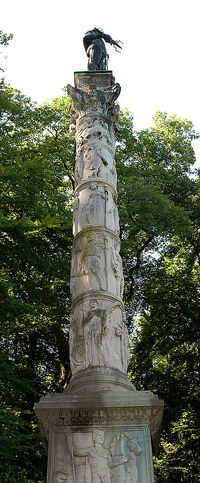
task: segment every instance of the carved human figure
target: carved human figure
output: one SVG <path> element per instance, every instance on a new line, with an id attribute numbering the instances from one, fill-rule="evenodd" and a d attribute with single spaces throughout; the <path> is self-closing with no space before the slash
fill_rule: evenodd
<path id="1" fill-rule="evenodd" d="M 83 178 L 84 162 L 84 151 L 82 146 L 81 145 L 77 145 L 76 150 L 76 156 L 75 173 L 75 178 L 76 184 L 80 183 Z"/>
<path id="2" fill-rule="evenodd" d="M 116 195 L 112 194 L 109 190 L 106 190 L 107 194 L 106 214 L 106 222 L 105 224 L 107 228 L 111 230 L 117 234 L 119 234 L 119 221 L 118 210 L 116 202 Z"/>
<path id="3" fill-rule="evenodd" d="M 77 289 L 77 285 L 78 267 L 78 255 L 80 252 L 78 249 L 77 251 L 74 247 L 72 254 L 71 266 L 70 285 L 70 292 L 72 296 L 72 298 L 75 298 L 76 296 Z"/>
<path id="4" fill-rule="evenodd" d="M 85 246 L 82 250 L 81 255 L 81 271 L 80 275 L 87 276 L 88 283 L 91 290 L 106 290 L 105 262 L 104 251 L 104 244 L 102 240 L 94 233 L 87 234 Z"/>
<path id="5" fill-rule="evenodd" d="M 126 373 L 128 365 L 129 360 L 128 343 L 128 333 L 124 316 L 124 312 L 120 303 L 113 303 L 108 306 L 106 317 L 104 319 L 103 333 L 102 342 L 102 359 L 105 366 L 115 367 L 122 371 Z"/>
<path id="6" fill-rule="evenodd" d="M 72 374 L 73 374 L 85 366 L 85 360 L 86 354 L 84 333 L 82 321 L 84 315 L 80 307 L 76 307 L 71 315 L 69 338 L 70 360 Z"/>
<path id="7" fill-rule="evenodd" d="M 103 446 L 104 440 L 104 431 L 95 430 L 92 434 L 92 439 L 93 445 L 83 448 L 75 446 L 74 449 L 74 456 L 84 456 L 88 458 L 88 462 L 90 467 L 91 475 L 91 483 L 111 483 L 110 474 L 110 466 L 109 468 L 110 455 L 109 450 Z M 83 477 L 82 482 L 87 480 L 84 480 L 84 474 Z"/>
<path id="8" fill-rule="evenodd" d="M 73 216 L 73 231 L 74 237 L 78 233 L 85 228 L 89 226 L 105 226 L 106 209 L 107 195 L 107 190 L 100 186 L 96 183 L 91 183 L 91 184 L 79 192 L 75 193 Z"/>
<path id="9" fill-rule="evenodd" d="M 76 182 L 79 183 L 81 180 L 91 178 L 103 178 L 108 181 L 116 185 L 117 178 L 114 157 L 109 150 L 102 146 L 101 147 L 98 142 L 96 146 L 88 144 L 84 147 L 83 162 L 83 168 L 79 167 L 78 163 L 76 164 L 75 171 Z"/>
<path id="10" fill-rule="evenodd" d="M 114 249 L 112 253 L 111 264 L 114 272 L 116 283 L 116 295 L 122 298 L 123 296 L 124 283 L 123 274 L 123 270 L 121 257 L 119 253 L 119 249 L 120 249 L 119 245 L 116 241 L 114 244 Z"/>
<path id="11" fill-rule="evenodd" d="M 90 145 L 85 147 L 84 156 L 84 177 L 90 178 L 93 177 L 100 177 L 100 176 L 103 166 L 107 166 L 108 164 L 107 160 L 102 156 L 101 149 L 98 145 L 96 146 L 90 146 Z"/>
<path id="12" fill-rule="evenodd" d="M 92 433 L 92 445 L 83 448 L 75 446 L 74 449 L 74 457 L 83 456 L 87 457 L 90 469 L 90 474 L 86 480 L 84 475 L 82 473 L 82 478 L 81 483 L 84 481 L 87 481 L 87 483 L 111 483 L 110 471 L 113 466 L 118 465 L 123 465 L 127 458 L 123 456 L 118 456 L 115 462 L 113 462 L 109 449 L 104 446 L 104 441 L 105 435 L 104 431 L 98 430 L 94 430 Z"/>
<path id="13" fill-rule="evenodd" d="M 91 191 L 89 198 L 89 200 L 84 210 L 86 214 L 89 226 L 103 226 L 104 224 L 105 212 L 105 208 L 106 196 L 104 191 L 103 193 L 101 189 L 99 189 L 98 184 L 94 183 L 91 183 L 89 187 Z"/>
<path id="14" fill-rule="evenodd" d="M 77 192 L 75 195 L 73 207 L 73 235 L 75 236 L 79 231 L 79 210 L 80 204 L 78 194 Z"/>
<path id="15" fill-rule="evenodd" d="M 108 144 L 109 146 L 114 148 L 114 138 L 113 133 L 112 131 L 108 129 L 108 124 L 99 119 L 95 119 L 92 124 L 87 126 L 88 127 L 84 126 L 84 128 L 80 130 L 76 137 L 78 143 L 82 144 L 83 145 L 88 143 L 89 144 L 95 143 L 99 142 L 99 143 L 107 145 Z"/>
<path id="16" fill-rule="evenodd" d="M 80 239 L 75 239 L 74 244 L 74 246 L 72 252 L 71 268 L 70 283 L 70 290 L 73 300 L 79 293 L 80 288 L 81 280 L 80 282 L 81 270 L 81 239 L 79 238 Z"/>
<path id="17" fill-rule="evenodd" d="M 138 471 L 136 461 L 136 457 L 142 453 L 142 449 L 132 433 L 127 433 L 119 432 L 114 437 L 110 445 L 110 450 L 112 458 L 113 464 L 111 471 L 111 483 L 118 483 L 120 480 L 120 483 L 138 483 Z M 125 460 L 123 465 L 117 464 L 119 456 L 124 457 Z"/>
<path id="18" fill-rule="evenodd" d="M 113 214 L 115 225 L 116 231 L 119 235 L 120 229 L 119 222 L 119 218 L 117 202 L 117 195 L 115 196 L 113 196 L 114 205 L 113 208 Z"/>
<path id="19" fill-rule="evenodd" d="M 73 374 L 87 367 L 95 366 L 114 367 L 126 373 L 128 364 L 128 333 L 124 318 L 124 313 L 120 303 L 107 302 L 103 299 L 98 300 L 93 298 L 89 302 L 85 302 L 73 309 L 71 319 L 69 340 L 71 368 Z"/>
<path id="20" fill-rule="evenodd" d="M 104 328 L 104 324 L 107 317 L 107 308 L 100 307 L 99 302 L 92 299 L 89 304 L 88 311 L 83 314 L 81 321 L 84 333 L 85 349 L 85 359 L 86 367 L 90 366 L 103 366 L 102 340 L 102 336 Z"/>

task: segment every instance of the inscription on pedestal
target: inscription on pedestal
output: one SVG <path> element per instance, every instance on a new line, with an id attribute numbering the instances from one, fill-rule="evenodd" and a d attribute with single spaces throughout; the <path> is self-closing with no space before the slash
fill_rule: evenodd
<path id="1" fill-rule="evenodd" d="M 76 88 L 88 91 L 88 89 L 94 89 L 100 87 L 111 87 L 114 83 L 114 77 L 113 79 L 112 71 L 96 72 L 90 72 L 87 71 L 83 72 L 75 72 L 74 75 L 75 86 Z"/>

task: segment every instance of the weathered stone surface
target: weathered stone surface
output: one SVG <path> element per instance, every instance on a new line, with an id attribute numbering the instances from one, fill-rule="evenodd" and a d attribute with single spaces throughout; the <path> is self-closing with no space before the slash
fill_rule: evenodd
<path id="1" fill-rule="evenodd" d="M 107 228 L 119 236 L 119 219 L 117 205 L 117 198 L 116 194 L 108 184 L 96 182 L 91 180 L 91 183 L 86 185 L 83 184 L 75 191 L 73 218 L 73 234 L 75 236 L 81 231 L 88 227 L 98 227 Z"/>
<path id="2" fill-rule="evenodd" d="M 55 431 L 51 431 L 49 444 L 53 447 L 52 457 L 49 461 L 47 482 L 61 483 L 62 481 L 81 483 L 85 482 L 90 483 L 104 482 L 105 483 L 116 483 L 120 482 L 127 483 L 149 483 L 153 482 L 153 477 L 152 468 L 150 471 L 151 459 L 150 434 L 146 427 L 131 426 L 117 427 L 111 430 L 102 426 L 89 429 L 83 427 L 81 431 L 75 429 L 62 433 Z"/>
<path id="3" fill-rule="evenodd" d="M 164 402 L 150 391 L 136 391 L 134 387 L 120 371 L 110 369 L 106 370 L 101 368 L 91 370 L 87 370 L 74 376 L 71 383 L 62 394 L 48 394 L 41 399 L 39 403 L 35 404 L 35 409 L 41 424 L 43 434 L 48 438 L 48 433 L 52 427 L 59 427 L 64 430 L 67 427 L 75 426 L 112 425 L 140 424 L 147 425 L 150 430 L 155 450 L 158 444 L 161 426 L 163 407 Z"/>
<path id="4" fill-rule="evenodd" d="M 128 334 L 124 306 L 122 301 L 124 284 L 122 265 L 120 254 L 119 221 L 117 203 L 117 177 L 115 163 L 115 146 L 114 125 L 118 108 L 114 103 L 120 92 L 120 86 L 115 83 L 111 72 L 75 72 L 75 88 L 68 86 L 68 92 L 73 101 L 72 118 L 76 132 L 75 194 L 74 199 L 73 228 L 74 242 L 73 242 L 70 285 L 72 300 L 69 342 L 72 379 L 62 394 L 47 395 L 36 404 L 35 408 L 43 433 L 48 441 L 48 483 L 60 483 L 64 481 L 72 483 L 153 483 L 153 473 L 150 435 L 156 449 L 159 438 L 163 407 L 163 401 L 149 391 L 136 391 L 133 385 L 128 381 L 127 370 L 129 360 L 128 345 Z"/>
<path id="5" fill-rule="evenodd" d="M 72 98 L 73 104 L 72 110 L 76 127 L 76 152 L 75 181 L 76 187 L 74 199 L 73 224 L 74 243 L 73 243 L 70 287 L 73 301 L 71 318 L 70 335 L 70 356 L 72 375 L 86 368 L 101 367 L 113 368 L 126 373 L 128 364 L 128 334 L 126 326 L 126 319 L 122 300 L 124 285 L 119 235 L 119 220 L 117 204 L 117 193 L 116 188 L 117 178 L 115 162 L 115 141 L 113 120 L 116 110 L 114 102 L 119 95 L 120 87 L 114 80 L 111 72 L 97 73 L 75 73 L 75 88 L 68 86 L 68 92 Z"/>
<path id="6" fill-rule="evenodd" d="M 115 80 L 113 76 L 112 71 L 107 70 L 106 72 L 100 72 L 76 71 L 74 74 L 74 82 L 75 88 L 80 89 L 81 89 L 87 92 L 97 88 L 106 88 L 114 86 Z"/>
<path id="7" fill-rule="evenodd" d="M 82 299 L 75 307 L 72 312 L 70 328 L 70 358 L 72 374 L 89 367 L 114 367 L 126 373 L 129 360 L 127 348 L 128 342 L 128 333 L 125 321 L 124 309 L 121 303 L 116 301 L 114 305 L 112 300 L 99 296 L 99 298 Z"/>
<path id="8" fill-rule="evenodd" d="M 78 393 L 79 380 L 76 388 L 72 388 L 72 392 L 46 396 L 35 406 L 36 412 L 41 425 L 41 430 L 49 442 L 48 480 L 50 483 L 58 481 L 56 478 L 70 474 L 72 461 L 70 457 L 72 453 L 69 446 L 69 437 L 76 453 L 79 447 L 79 456 L 82 450 L 82 457 L 84 452 L 95 445 L 91 444 L 93 431 L 100 430 L 104 432 L 104 441 L 101 447 L 108 449 L 109 459 L 110 482 L 119 483 L 124 476 L 124 483 L 128 481 L 129 470 L 133 472 L 132 459 L 135 463 L 135 474 L 136 482 L 140 483 L 153 482 L 153 476 L 151 450 L 150 433 L 156 450 L 159 438 L 163 403 L 151 391 L 134 391 L 133 386 L 127 387 L 120 391 L 120 385 L 116 385 L 117 391 L 105 390 L 108 379 L 112 379 L 112 375 L 108 372 L 108 378 L 104 383 L 104 391 L 98 384 L 98 375 L 103 387 L 103 374 L 97 374 L 96 392 L 84 394 L 80 389 Z M 120 464 L 127 466 L 122 466 L 114 463 L 120 462 L 114 456 L 124 456 L 124 443 L 127 443 L 127 437 L 135 440 L 142 450 L 142 458 L 137 458 L 136 454 Z M 77 482 L 82 481 L 75 472 L 71 481 Z M 86 460 L 81 459 L 82 465 L 86 465 Z M 85 467 L 82 467 L 82 479 L 84 473 Z M 75 471 L 78 463 L 74 460 Z M 86 373 L 85 378 L 85 388 L 87 377 Z M 93 379 L 93 388 L 95 387 Z"/>

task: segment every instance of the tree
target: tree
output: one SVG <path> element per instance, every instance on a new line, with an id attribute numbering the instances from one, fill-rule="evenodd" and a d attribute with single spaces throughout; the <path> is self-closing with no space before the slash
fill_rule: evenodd
<path id="1" fill-rule="evenodd" d="M 131 133 L 126 137 L 128 146 L 124 143 L 118 162 L 122 164 L 123 155 L 125 161 L 121 167 L 123 175 L 121 179 L 122 207 L 124 211 L 122 215 L 122 242 L 124 257 L 126 257 L 126 305 L 132 339 L 132 355 L 130 367 L 130 376 L 138 389 L 151 389 L 165 400 L 165 408 L 160 453 L 155 459 L 155 475 L 157 483 L 162 483 L 170 481 L 197 482 L 199 477 L 199 359 L 199 308 L 199 206 L 199 177 L 197 172 L 192 175 L 191 168 L 195 160 L 191 143 L 195 136 L 191 123 L 159 113 L 155 117 L 155 127 L 137 134 L 131 141 Z M 125 173 L 129 173 L 130 179 L 125 178 Z"/>
<path id="2" fill-rule="evenodd" d="M 70 299 L 69 286 L 69 272 L 72 242 L 72 178 L 74 154 L 74 139 L 69 133 L 69 112 L 70 102 L 67 98 L 57 99 L 50 104 L 39 107 L 17 91 L 8 86 L 2 81 L 0 90 L 1 108 L 0 133 L 1 137 L 0 167 L 1 175 L 1 208 L 0 219 L 1 235 L 0 239 L 1 249 L 1 300 L 0 321 L 2 338 L 1 343 L 1 382 L 2 386 L 1 413 L 2 432 L 1 437 L 1 477 L 8 482 L 44 481 L 46 468 L 43 445 L 40 438 L 33 410 L 34 403 L 40 396 L 48 391 L 62 389 L 70 374 L 68 347 L 68 329 Z"/>

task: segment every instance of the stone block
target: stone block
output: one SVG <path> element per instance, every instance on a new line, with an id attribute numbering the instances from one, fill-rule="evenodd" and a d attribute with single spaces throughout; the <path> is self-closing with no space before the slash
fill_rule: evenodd
<path id="1" fill-rule="evenodd" d="M 94 72 L 84 71 L 78 71 L 74 73 L 74 78 L 75 88 L 80 89 L 87 92 L 89 90 L 105 87 L 111 87 L 115 84 L 114 83 L 115 80 L 113 76 L 112 71 L 98 71 Z"/>

